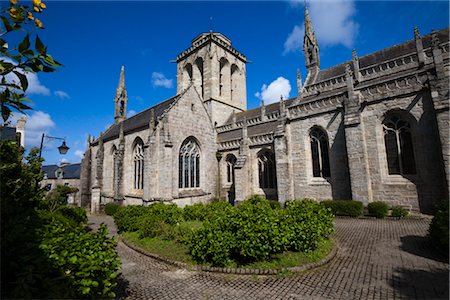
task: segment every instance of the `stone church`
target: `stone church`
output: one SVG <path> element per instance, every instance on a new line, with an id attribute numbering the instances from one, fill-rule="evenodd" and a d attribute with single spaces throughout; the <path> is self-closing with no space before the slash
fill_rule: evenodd
<path id="1" fill-rule="evenodd" d="M 449 28 L 422 36 L 416 27 L 412 33 L 413 39 L 359 58 L 353 49 L 352 60 L 321 70 L 318 42 L 306 8 L 305 18 L 304 53 L 308 72 L 303 83 L 299 71 L 297 77 L 298 96 L 250 110 L 246 110 L 246 57 L 233 47 L 230 39 L 218 32 L 202 33 L 192 40 L 192 45 L 177 56 L 177 95 L 131 117 L 126 117 L 128 100 L 123 66 L 116 92 L 114 124 L 97 138 L 90 138 L 82 163 L 82 205 L 97 211 L 100 205 L 110 202 L 143 205 L 156 201 L 168 201 L 182 206 L 198 202 L 206 202 L 215 197 L 224 198 L 233 203 L 244 201 L 249 195 L 258 194 L 283 203 L 288 200 L 301 198 L 326 199 L 354 199 L 367 204 L 374 201 L 384 201 L 391 205 L 401 205 L 416 211 L 429 212 L 439 200 L 448 200 L 449 184 Z"/>

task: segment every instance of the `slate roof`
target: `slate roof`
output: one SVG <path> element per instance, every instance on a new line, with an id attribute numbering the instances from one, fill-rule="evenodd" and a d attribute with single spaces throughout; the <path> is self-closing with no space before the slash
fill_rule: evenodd
<path id="1" fill-rule="evenodd" d="M 63 179 L 80 179 L 81 163 L 77 163 L 75 164 L 70 164 L 61 166 L 63 172 Z M 48 180 L 49 179 L 57 179 L 56 176 L 56 172 L 60 167 L 60 166 L 56 165 L 45 165 L 47 166 L 42 166 L 42 172 L 47 175 Z"/>
<path id="2" fill-rule="evenodd" d="M 124 120 L 123 123 L 124 134 L 126 134 L 135 131 L 133 130 L 148 128 L 152 108 L 154 111 L 154 115 L 155 121 L 183 94 L 180 94 L 168 99 L 133 116 Z M 119 124 L 114 124 L 106 130 L 99 138 L 102 138 L 104 141 L 116 138 L 119 136 L 120 126 Z M 98 143 L 99 139 L 94 142 L 94 145 Z"/>
<path id="3" fill-rule="evenodd" d="M 410 53 L 416 52 L 415 40 L 413 39 L 397 45 L 363 56 L 359 58 L 359 65 L 360 69 L 367 67 L 371 65 L 378 64 L 387 61 L 406 55 Z M 334 77 L 341 76 L 345 75 L 345 67 L 348 63 L 352 69 L 353 67 L 351 61 L 347 61 L 338 65 L 336 65 L 328 69 L 320 70 L 318 75 L 316 79 L 312 84 L 316 83 L 330 79 Z M 449 27 L 436 32 L 441 43 L 449 41 Z M 430 48 L 431 44 L 431 33 L 422 37 L 423 45 L 424 49 Z"/>

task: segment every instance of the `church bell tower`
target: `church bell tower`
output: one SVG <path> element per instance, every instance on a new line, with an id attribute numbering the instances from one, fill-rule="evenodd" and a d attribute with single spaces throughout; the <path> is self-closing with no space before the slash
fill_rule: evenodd
<path id="1" fill-rule="evenodd" d="M 180 93 L 192 83 L 202 99 L 213 121 L 218 125 L 222 125 L 229 117 L 234 112 L 238 112 L 246 110 L 247 101 L 246 96 L 246 66 L 247 60 L 245 56 L 232 47 L 232 41 L 220 33 L 211 31 L 200 34 L 192 40 L 192 45 L 176 57 L 177 68 L 177 93 Z"/>
<path id="2" fill-rule="evenodd" d="M 114 98 L 115 106 L 115 112 L 114 123 L 117 124 L 126 119 L 127 101 L 128 103 L 127 93 L 125 85 L 125 83 L 124 66 L 122 66 L 120 74 L 120 77 L 118 85 L 116 91 L 115 100 Z"/>

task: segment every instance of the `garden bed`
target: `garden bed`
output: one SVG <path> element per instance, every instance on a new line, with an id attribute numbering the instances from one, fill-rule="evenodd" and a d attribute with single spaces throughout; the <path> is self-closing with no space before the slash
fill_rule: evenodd
<path id="1" fill-rule="evenodd" d="M 331 255 L 334 244 L 330 237 L 334 232 L 334 217 L 330 210 L 319 203 L 309 200 L 300 200 L 290 201 L 284 209 L 271 206 L 267 200 L 256 197 L 252 197 L 236 208 L 225 202 L 213 202 L 207 205 L 200 204 L 179 208 L 175 205 L 158 203 L 147 207 L 139 206 L 120 207 L 114 214 L 114 218 L 125 243 L 139 251 L 180 266 L 210 271 L 220 269 L 240 269 L 239 273 L 246 272 L 241 270 L 256 270 L 256 275 L 265 270 L 284 270 L 310 264 L 314 264 Z M 273 274 L 279 271 L 269 272 Z M 248 274 L 255 274 L 253 271 Z"/>

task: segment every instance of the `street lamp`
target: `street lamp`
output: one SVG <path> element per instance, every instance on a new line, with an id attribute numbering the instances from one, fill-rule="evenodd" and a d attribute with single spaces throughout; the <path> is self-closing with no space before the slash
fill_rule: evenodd
<path id="1" fill-rule="evenodd" d="M 46 135 L 43 132 L 42 136 L 39 151 L 39 158 L 41 158 L 42 151 L 44 142 L 44 138 L 46 138 L 49 140 L 61 140 L 63 141 L 61 145 L 61 146 L 58 147 L 59 153 L 65 155 L 70 148 L 66 145 L 65 138 L 53 137 Z"/>

